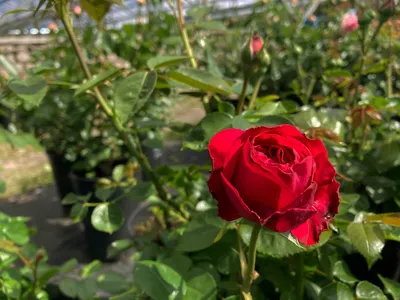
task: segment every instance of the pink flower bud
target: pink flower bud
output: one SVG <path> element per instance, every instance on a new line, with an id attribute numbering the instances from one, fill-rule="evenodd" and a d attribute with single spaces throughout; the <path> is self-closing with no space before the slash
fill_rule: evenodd
<path id="1" fill-rule="evenodd" d="M 344 15 L 342 20 L 341 27 L 343 33 L 348 33 L 356 30 L 359 26 L 357 14 L 354 12 L 349 12 Z"/>
<path id="2" fill-rule="evenodd" d="M 82 13 L 82 9 L 79 5 L 75 5 L 73 9 L 73 13 L 78 16 L 80 16 Z"/>
<path id="3" fill-rule="evenodd" d="M 259 53 L 263 46 L 263 41 L 259 35 L 255 34 L 252 39 L 251 43 L 251 47 L 253 56 L 257 55 Z"/>
<path id="4" fill-rule="evenodd" d="M 53 31 L 57 30 L 58 27 L 56 23 L 52 22 L 51 21 L 48 25 L 48 29 L 52 31 Z"/>

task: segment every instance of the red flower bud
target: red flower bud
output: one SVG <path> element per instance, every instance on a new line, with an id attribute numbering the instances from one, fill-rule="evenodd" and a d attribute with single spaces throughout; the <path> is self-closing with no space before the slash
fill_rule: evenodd
<path id="1" fill-rule="evenodd" d="M 252 39 L 251 43 L 251 47 L 253 56 L 257 55 L 259 53 L 263 46 L 263 41 L 259 35 L 257 34 L 255 34 Z"/>

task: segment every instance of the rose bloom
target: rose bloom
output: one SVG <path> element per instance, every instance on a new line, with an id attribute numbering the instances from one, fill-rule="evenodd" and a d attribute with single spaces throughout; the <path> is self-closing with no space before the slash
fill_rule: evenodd
<path id="1" fill-rule="evenodd" d="M 345 14 L 343 17 L 341 25 L 341 29 L 343 33 L 348 33 L 354 31 L 359 27 L 358 18 L 355 12 L 351 11 L 351 12 Z"/>
<path id="2" fill-rule="evenodd" d="M 301 242 L 306 245 L 318 243 L 321 232 L 328 229 L 328 225 L 331 218 L 338 213 L 339 199 L 339 184 L 335 179 L 336 171 L 329 161 L 325 147 L 320 139 L 310 139 L 293 126 L 289 125 L 281 125 L 273 127 L 267 127 L 263 126 L 249 129 L 245 131 L 238 129 L 227 129 L 219 132 L 211 140 L 208 147 L 213 166 L 208 183 L 209 190 L 218 203 L 218 216 L 227 221 L 231 221 L 241 218 L 257 223 L 273 231 L 280 232 L 290 232 Z"/>

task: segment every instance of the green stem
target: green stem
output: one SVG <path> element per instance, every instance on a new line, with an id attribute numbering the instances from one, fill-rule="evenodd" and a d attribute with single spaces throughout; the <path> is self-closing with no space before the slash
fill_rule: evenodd
<path id="1" fill-rule="evenodd" d="M 248 110 L 251 110 L 253 107 L 255 103 L 255 101 L 258 95 L 261 85 L 263 79 L 262 75 L 257 81 L 254 88 L 249 104 Z"/>
<path id="2" fill-rule="evenodd" d="M 249 80 L 246 76 L 244 79 L 244 80 L 241 93 L 239 99 L 238 103 L 237 110 L 236 114 L 239 115 L 243 110 L 244 103 L 247 89 L 248 88 Z"/>
<path id="3" fill-rule="evenodd" d="M 304 294 L 304 257 L 303 253 L 302 253 L 297 256 L 298 260 L 297 262 L 296 279 L 296 300 L 303 300 Z"/>
<path id="4" fill-rule="evenodd" d="M 317 79 L 316 81 L 316 76 L 312 76 L 311 81 L 308 87 L 305 100 L 305 104 L 308 104 L 310 99 L 315 86 Z"/>
<path id="5" fill-rule="evenodd" d="M 372 37 L 367 45 L 365 45 L 365 36 L 366 34 L 363 35 L 364 37 L 362 41 L 361 50 L 360 63 L 360 67 L 357 73 L 355 83 L 355 90 L 354 94 L 351 98 L 350 104 L 351 108 L 355 103 L 356 102 L 359 94 L 359 86 L 361 77 L 365 62 L 365 58 L 368 51 L 383 25 L 383 23 L 379 21 L 379 24 L 375 30 Z"/>
<path id="6" fill-rule="evenodd" d="M 192 66 L 196 69 L 198 68 L 198 64 L 196 59 L 194 56 L 192 48 L 189 39 L 186 27 L 184 18 L 183 13 L 182 1 L 181 0 L 177 0 L 177 9 L 178 7 L 177 14 L 178 12 L 177 19 L 179 27 L 185 47 L 188 54 L 189 55 Z"/>
<path id="7" fill-rule="evenodd" d="M 240 227 L 240 223 L 239 225 L 237 225 L 236 229 L 238 240 L 239 260 L 240 258 L 241 273 L 242 279 L 243 281 L 246 275 L 247 266 L 247 262 L 245 254 L 241 237 L 239 231 Z"/>
<path id="8" fill-rule="evenodd" d="M 135 136 L 137 143 L 131 135 L 127 133 L 116 115 L 115 116 L 111 107 L 110 107 L 100 91 L 96 86 L 93 90 L 97 101 L 101 108 L 111 120 L 114 126 L 118 132 L 121 138 L 125 142 L 129 152 L 134 156 L 145 172 L 153 183 L 160 199 L 164 201 L 181 213 L 182 212 L 179 206 L 169 200 L 168 194 L 155 172 L 153 171 L 147 158 L 141 150 L 137 135 Z M 75 51 L 77 57 L 87 79 L 90 80 L 92 76 L 87 64 L 81 48 L 78 42 L 69 17 L 67 8 L 65 5 L 59 8 L 60 16 Z"/>
<path id="9" fill-rule="evenodd" d="M 255 270 L 256 256 L 256 248 L 259 235 L 262 227 L 258 224 L 254 224 L 251 236 L 248 255 L 248 262 L 247 269 L 245 273 L 245 277 L 243 281 L 242 289 L 242 293 L 244 297 L 246 300 L 250 300 L 252 299 L 251 292 L 251 286 L 253 279 L 253 274 Z"/>

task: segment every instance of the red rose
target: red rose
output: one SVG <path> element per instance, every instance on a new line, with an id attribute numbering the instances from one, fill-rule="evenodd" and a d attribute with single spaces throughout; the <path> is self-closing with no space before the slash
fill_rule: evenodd
<path id="1" fill-rule="evenodd" d="M 243 218 L 277 232 L 291 232 L 297 239 L 306 245 L 318 243 L 321 232 L 328 229 L 329 220 L 338 213 L 339 199 L 339 184 L 335 179 L 336 172 L 329 160 L 326 149 L 320 139 L 309 139 L 292 125 L 282 125 L 274 127 L 258 127 L 249 129 L 245 131 L 237 129 L 226 129 L 216 134 L 211 140 L 208 147 L 209 152 L 212 159 L 213 167 L 208 183 L 209 189 L 213 196 L 218 202 L 218 213 L 221 218 L 228 221 Z"/>

